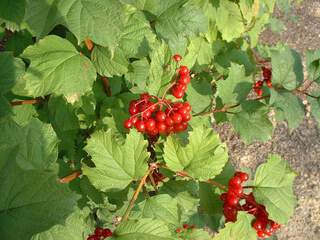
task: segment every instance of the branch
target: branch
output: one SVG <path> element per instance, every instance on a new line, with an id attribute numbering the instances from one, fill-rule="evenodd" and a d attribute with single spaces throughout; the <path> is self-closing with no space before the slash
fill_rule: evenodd
<path id="1" fill-rule="evenodd" d="M 157 165 L 153 164 L 152 166 L 151 164 L 147 172 L 140 181 L 140 182 L 132 197 L 128 206 L 121 220 L 122 221 L 126 221 L 128 218 L 133 207 L 134 207 L 135 201 L 136 201 L 139 194 L 143 186 L 145 185 L 147 177 L 157 168 Z"/>
<path id="2" fill-rule="evenodd" d="M 103 76 L 101 76 L 101 80 L 102 80 L 105 91 L 108 96 L 111 96 L 112 94 L 110 86 L 109 79 L 107 77 Z"/>
<path id="3" fill-rule="evenodd" d="M 77 171 L 63 178 L 59 179 L 58 180 L 59 183 L 68 183 L 72 181 L 77 178 L 82 174 L 81 171 Z"/>
<path id="4" fill-rule="evenodd" d="M 210 180 L 210 179 L 206 181 L 208 183 L 212 185 L 221 189 L 222 190 L 227 191 L 228 189 L 229 188 L 213 180 Z"/>
<path id="5" fill-rule="evenodd" d="M 92 40 L 88 39 L 85 39 L 85 44 L 88 50 L 91 52 L 94 46 L 94 42 L 93 44 Z"/>
<path id="6" fill-rule="evenodd" d="M 39 99 L 30 99 L 32 100 L 27 100 L 15 101 L 11 102 L 11 106 L 25 105 L 30 104 L 36 104 L 41 102 L 43 100 Z"/>

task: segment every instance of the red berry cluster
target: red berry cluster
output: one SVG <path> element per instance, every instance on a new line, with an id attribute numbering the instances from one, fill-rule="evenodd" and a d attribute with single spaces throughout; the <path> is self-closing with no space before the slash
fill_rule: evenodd
<path id="1" fill-rule="evenodd" d="M 191 118 L 191 113 L 190 115 L 191 107 L 188 102 L 183 103 L 179 102 L 174 103 L 168 100 L 164 99 L 160 99 L 155 96 L 150 95 L 145 93 L 140 96 L 140 99 L 131 101 L 130 105 L 129 110 L 131 117 L 124 122 L 124 127 L 128 129 L 134 127 L 140 132 L 146 133 L 150 136 L 155 136 L 159 134 L 166 135 L 176 132 L 180 132 L 186 130 L 188 126 L 188 122 Z"/>
<path id="2" fill-rule="evenodd" d="M 89 236 L 88 236 L 87 240 L 102 240 L 104 239 L 112 236 L 112 231 L 110 229 L 106 228 L 105 229 L 98 227 L 97 226 L 94 232 L 95 233 L 91 235 Z"/>
<path id="3" fill-rule="evenodd" d="M 172 88 L 171 87 L 171 92 L 173 96 L 179 99 L 183 97 L 187 88 L 187 86 L 190 82 L 191 78 L 190 77 L 190 71 L 187 66 L 179 66 L 181 67 L 177 70 L 178 72 L 178 74 L 176 78 L 176 82 Z M 182 57 L 179 55 L 177 54 L 173 56 L 173 59 L 177 62 L 181 61 Z"/>
<path id="4" fill-rule="evenodd" d="M 237 211 L 245 211 L 255 216 L 256 218 L 252 225 L 257 232 L 258 237 L 262 238 L 269 237 L 278 229 L 279 229 L 280 225 L 274 222 L 268 218 L 268 214 L 264 206 L 257 203 L 252 193 L 248 194 L 243 194 L 243 188 L 241 184 L 249 179 L 248 174 L 241 172 L 236 172 L 234 176 L 229 180 L 228 188 L 228 192 L 220 194 L 220 198 L 224 203 L 223 208 L 223 212 L 227 222 L 235 222 L 237 218 Z M 240 200 L 245 200 L 244 204 L 240 206 Z"/>
<path id="5" fill-rule="evenodd" d="M 267 87 L 272 88 L 272 83 L 271 81 L 272 77 L 272 73 L 271 69 L 264 67 L 262 67 L 262 70 L 263 80 L 256 81 L 253 87 L 254 90 L 258 96 L 262 96 L 263 92 L 262 87 L 265 81 Z"/>

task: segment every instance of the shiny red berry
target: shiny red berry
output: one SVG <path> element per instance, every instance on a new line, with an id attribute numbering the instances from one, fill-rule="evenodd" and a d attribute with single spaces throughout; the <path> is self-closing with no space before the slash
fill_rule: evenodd
<path id="1" fill-rule="evenodd" d="M 106 238 L 107 237 L 111 237 L 113 235 L 111 230 L 107 228 L 105 229 L 103 229 L 102 236 Z"/>
<path id="2" fill-rule="evenodd" d="M 183 121 L 187 121 L 186 122 L 191 120 L 191 115 L 188 113 L 184 115 L 182 115 L 183 119 Z"/>
<path id="3" fill-rule="evenodd" d="M 252 225 L 252 226 L 256 231 L 263 230 L 267 227 L 266 226 L 263 221 L 262 221 L 258 219 L 256 219 Z"/>
<path id="4" fill-rule="evenodd" d="M 157 122 L 156 126 L 158 130 L 159 133 L 162 134 L 166 133 L 167 127 L 165 123 L 163 122 Z"/>
<path id="5" fill-rule="evenodd" d="M 171 117 L 174 123 L 174 124 L 178 124 L 182 122 L 182 118 L 181 114 L 177 113 L 174 113 Z"/>
<path id="6" fill-rule="evenodd" d="M 187 66 L 181 66 L 179 70 L 179 74 L 183 76 L 187 75 L 188 73 L 189 75 L 189 70 Z"/>
<path id="7" fill-rule="evenodd" d="M 129 111 L 131 115 L 137 114 L 138 112 L 138 108 L 135 106 L 133 105 L 129 107 Z"/>
<path id="8" fill-rule="evenodd" d="M 182 59 L 181 55 L 177 54 L 173 55 L 173 60 L 177 62 L 181 61 Z"/>
<path id="9" fill-rule="evenodd" d="M 148 119 L 145 123 L 145 126 L 148 131 L 150 131 L 154 130 L 154 129 L 156 126 L 156 121 L 153 119 L 152 118 Z"/>
<path id="10" fill-rule="evenodd" d="M 264 231 L 260 231 L 262 230 L 258 231 L 257 230 L 257 234 L 259 238 L 265 238 L 266 237 L 266 233 L 265 235 Z"/>
<path id="11" fill-rule="evenodd" d="M 191 111 L 191 107 L 189 103 L 187 102 L 186 101 L 183 105 L 183 106 L 189 113 Z"/>
<path id="12" fill-rule="evenodd" d="M 240 186 L 235 187 L 231 188 L 231 191 L 236 194 L 236 195 L 240 197 L 241 196 L 243 192 L 243 188 Z"/>
<path id="13" fill-rule="evenodd" d="M 177 98 L 179 99 L 183 97 L 185 93 L 184 91 L 176 89 L 177 88 L 173 88 L 172 91 L 172 95 Z"/>
<path id="14" fill-rule="evenodd" d="M 240 177 L 236 176 L 235 176 L 229 180 L 229 187 L 236 187 L 241 186 L 242 181 L 241 181 Z"/>
<path id="15" fill-rule="evenodd" d="M 237 197 L 235 194 L 234 194 L 230 192 L 228 192 L 226 199 L 227 204 L 231 206 L 234 206 L 238 205 L 239 201 L 238 195 Z"/>
<path id="16" fill-rule="evenodd" d="M 260 88 L 256 88 L 254 89 L 256 93 L 258 96 L 262 96 L 263 94 L 263 90 Z"/>
<path id="17" fill-rule="evenodd" d="M 168 116 L 167 116 L 165 120 L 166 125 L 169 126 L 173 126 L 174 124 L 174 122 L 172 118 Z"/>
<path id="18" fill-rule="evenodd" d="M 247 173 L 243 172 L 236 172 L 235 175 L 236 176 L 240 178 L 242 182 L 244 182 L 248 180 L 249 180 L 249 175 Z"/>
<path id="19" fill-rule="evenodd" d="M 98 236 L 102 236 L 103 231 L 104 229 L 100 227 L 96 227 L 94 234 Z"/>
<path id="20" fill-rule="evenodd" d="M 130 129 L 133 125 L 132 121 L 129 119 L 128 119 L 124 121 L 124 126 L 126 129 Z"/>
<path id="21" fill-rule="evenodd" d="M 138 120 L 137 121 L 135 124 L 136 129 L 140 132 L 144 132 L 145 130 L 145 125 L 144 121 Z"/>
<path id="22" fill-rule="evenodd" d="M 189 84 L 191 79 L 189 74 L 185 75 L 181 75 L 178 81 L 178 83 L 185 85 Z"/>
<path id="23" fill-rule="evenodd" d="M 164 112 L 160 111 L 158 111 L 157 113 L 156 111 L 155 117 L 156 121 L 161 122 L 165 121 L 166 119 L 166 114 Z"/>
<path id="24" fill-rule="evenodd" d="M 95 235 L 91 235 L 86 239 L 89 240 L 100 240 L 100 236 Z"/>

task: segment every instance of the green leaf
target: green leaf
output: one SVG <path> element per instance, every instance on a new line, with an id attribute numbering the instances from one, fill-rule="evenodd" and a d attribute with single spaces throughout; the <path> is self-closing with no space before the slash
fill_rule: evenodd
<path id="1" fill-rule="evenodd" d="M 251 222 L 254 218 L 253 216 L 241 211 L 239 211 L 237 217 L 237 221 L 234 223 L 231 222 L 226 224 L 224 228 L 212 239 L 215 240 L 229 240 L 233 239 L 242 240 L 256 240 L 257 236 L 256 232 L 253 227 L 252 229 Z"/>
<path id="2" fill-rule="evenodd" d="M 65 218 L 72 212 L 78 198 L 78 196 L 70 191 L 68 186 L 57 183 L 57 177 L 56 172 L 39 170 L 23 170 L 19 168 L 14 160 L 15 149 L 11 147 L 11 151 L 1 151 L 0 158 L 0 182 L 1 180 L 0 191 L 2 195 L 0 202 L 0 234 L 2 238 L 13 240 L 26 240 L 30 239 L 32 235 L 46 230 L 56 224 L 63 223 Z"/>
<path id="3" fill-rule="evenodd" d="M 232 115 L 231 119 L 231 123 L 233 126 L 236 132 L 240 134 L 241 139 L 247 144 L 248 144 L 256 140 L 262 141 L 266 141 L 272 138 L 273 130 L 273 126 L 271 122 L 268 117 L 268 107 L 267 109 L 263 103 L 255 102 L 248 101 L 243 103 L 244 109 L 241 111 Z M 247 110 L 244 105 L 248 105 L 249 107 Z"/>
<path id="4" fill-rule="evenodd" d="M 197 213 L 197 209 L 199 204 L 199 199 L 197 195 L 196 195 L 198 191 L 198 185 L 194 182 L 190 181 L 176 180 L 171 180 L 169 181 L 164 183 L 162 187 L 160 188 L 159 193 L 160 194 L 170 195 L 172 198 L 176 199 L 179 206 L 180 211 L 178 212 L 182 215 L 180 215 L 180 221 L 183 222 L 187 221 L 191 215 L 193 215 Z"/>
<path id="5" fill-rule="evenodd" d="M 309 97 L 307 98 L 309 103 L 311 107 L 311 111 L 312 115 L 318 123 L 319 127 L 320 125 L 320 96 L 319 94 L 318 98 Z"/>
<path id="6" fill-rule="evenodd" d="M 68 103 L 65 97 L 61 96 L 51 96 L 48 103 L 49 119 L 51 123 L 54 127 L 58 133 L 66 132 L 67 131 L 76 130 L 80 128 L 79 124 L 79 120 L 75 114 L 75 110 L 74 106 L 71 105 L 73 104 Z"/>
<path id="7" fill-rule="evenodd" d="M 293 185 L 294 179 L 296 175 L 290 168 L 287 162 L 281 159 L 281 157 L 277 155 L 270 155 L 266 163 L 260 165 L 257 170 L 255 175 L 254 182 L 254 186 L 253 192 L 257 202 L 264 205 L 269 215 L 269 218 L 280 224 L 286 224 L 291 216 L 293 215 L 296 204 L 296 199 L 293 192 Z"/>
<path id="8" fill-rule="evenodd" d="M 110 0 L 106 1 L 102 0 L 68 0 L 66 1 L 59 1 L 58 8 L 64 17 L 64 24 L 77 38 L 79 43 L 88 38 L 92 39 L 92 41 L 99 45 L 114 47 L 118 42 L 122 32 L 124 21 L 124 9 L 122 4 L 117 0 Z"/>
<path id="9" fill-rule="evenodd" d="M 95 66 L 98 73 L 103 76 L 111 77 L 115 75 L 120 76 L 124 74 L 129 70 L 127 69 L 129 64 L 124 54 L 121 49 L 116 49 L 114 53 L 107 47 L 95 46 L 92 52 L 92 56 L 91 56 L 94 66 Z"/>
<path id="10" fill-rule="evenodd" d="M 91 89 L 93 82 L 96 77 L 96 73 L 92 64 L 86 57 L 79 53 L 71 43 L 66 40 L 54 35 L 50 35 L 39 41 L 36 45 L 28 47 L 24 52 L 22 56 L 30 60 L 31 64 L 23 78 L 24 82 L 24 89 L 20 88 L 14 90 L 18 93 L 26 93 L 26 95 L 35 97 L 44 96 L 53 93 L 66 95 L 66 96 L 74 94 L 83 94 Z"/>
<path id="11" fill-rule="evenodd" d="M 33 43 L 32 35 L 27 31 L 26 30 L 22 30 L 24 31 L 15 32 L 8 40 L 5 44 L 5 47 L 6 51 L 10 51 L 14 53 L 14 56 L 18 56 L 22 53 L 24 49 L 30 45 L 34 44 Z"/>
<path id="12" fill-rule="evenodd" d="M 143 135 L 132 129 L 128 135 L 124 145 L 119 146 L 112 135 L 110 130 L 106 132 L 102 131 L 95 132 L 88 141 L 88 144 L 85 149 L 91 157 L 95 165 L 94 169 L 86 166 L 83 169 L 83 174 L 87 175 L 92 184 L 97 188 L 103 191 L 106 191 L 112 189 L 123 189 L 134 180 L 137 180 L 143 176 L 146 172 L 148 167 L 147 162 L 149 155 L 147 151 L 147 141 L 144 140 Z"/>
<path id="13" fill-rule="evenodd" d="M 166 65 L 168 62 L 167 56 L 169 52 L 168 46 L 166 44 L 162 43 L 158 43 L 154 48 L 150 56 L 151 60 L 149 74 L 149 80 L 147 85 L 148 93 L 152 95 L 157 95 L 161 92 L 160 91 L 164 89 L 171 80 L 171 78 L 174 74 L 174 70 L 172 69 L 168 69 L 167 70 Z"/>
<path id="14" fill-rule="evenodd" d="M 274 86 L 278 86 L 280 88 L 282 85 L 286 89 L 290 91 L 295 89 L 301 85 L 304 79 L 303 74 L 303 67 L 301 61 L 300 55 L 295 51 L 291 49 L 287 46 L 279 46 L 279 47 L 270 51 L 271 55 L 272 71 L 272 82 Z"/>
<path id="15" fill-rule="evenodd" d="M 178 226 L 180 223 L 180 214 L 178 207 L 178 203 L 177 199 L 171 197 L 167 194 L 161 194 L 149 198 L 147 199 L 142 202 L 140 202 L 134 210 L 134 217 L 145 218 L 151 218 L 155 219 L 160 220 L 168 224 L 173 224 L 171 225 Z"/>
<path id="16" fill-rule="evenodd" d="M 218 29 L 222 34 L 222 38 L 227 41 L 229 42 L 236 38 L 242 37 L 241 36 L 245 30 L 244 24 L 242 19 L 241 12 L 237 4 L 229 1 L 220 1 L 219 7 L 217 9 L 216 22 Z"/>
<path id="17" fill-rule="evenodd" d="M 149 44 L 154 43 L 156 36 L 152 30 L 149 22 L 143 12 L 138 12 L 134 12 L 129 18 L 121 34 L 121 39 L 119 43 L 119 46 L 128 58 L 136 57 L 137 58 L 141 58 L 147 56 L 150 50 Z"/>
<path id="18" fill-rule="evenodd" d="M 16 152 L 15 158 L 11 158 L 12 161 L 17 161 L 19 167 L 29 170 L 37 169 L 38 170 L 43 170 L 47 169 L 57 160 L 58 154 L 57 143 L 58 145 L 58 140 L 55 133 L 52 128 L 49 124 L 45 124 L 37 119 L 32 119 L 26 126 L 22 127 L 18 126 L 14 121 L 8 119 L 2 121 L 0 130 L 1 132 L 0 142 L 4 147 L 12 145 L 17 147 Z"/>
<path id="19" fill-rule="evenodd" d="M 275 107 L 276 113 L 276 117 L 280 120 L 285 120 L 288 122 L 288 126 L 290 129 L 294 129 L 298 127 L 303 120 L 304 118 L 304 107 L 300 99 L 292 93 L 290 93 L 292 92 L 271 90 L 271 94 L 270 103 Z"/>
<path id="20" fill-rule="evenodd" d="M 210 63 L 212 59 L 213 55 L 213 52 L 211 46 L 204 38 L 200 37 L 196 37 L 191 40 L 189 46 L 188 44 L 187 52 L 186 56 L 185 56 L 180 64 L 185 65 L 191 68 L 193 67 L 195 63 L 196 63 L 201 66 L 202 65 L 206 65 Z"/>
<path id="21" fill-rule="evenodd" d="M 66 220 L 65 224 L 61 225 L 61 224 L 53 226 L 49 230 L 37 234 L 32 237 L 31 240 L 47 240 L 51 239 L 68 240 L 77 240 L 84 239 L 91 233 L 92 229 L 91 227 L 90 229 L 89 219 L 89 215 L 90 213 L 89 208 L 85 208 L 82 210 L 78 209 L 69 216 Z"/>
<path id="22" fill-rule="evenodd" d="M 63 0 L 50 0 L 45 2 L 41 0 L 28 0 L 25 19 L 29 30 L 38 37 L 42 37 L 49 33 L 56 25 L 61 24 L 67 27 L 77 38 L 79 44 L 87 38 L 91 39 L 98 45 L 114 47 L 120 38 L 124 22 L 124 11 L 123 6 L 119 1 L 115 0 L 104 1 L 102 0 Z"/>
<path id="23" fill-rule="evenodd" d="M 245 100 L 250 91 L 251 91 L 252 85 L 251 77 L 250 76 L 246 77 L 245 75 L 245 71 L 243 66 L 237 64 L 231 63 L 231 65 L 228 78 L 224 80 L 219 80 L 217 83 L 217 89 L 218 95 L 222 100 L 224 104 L 232 105 L 242 101 Z"/>
<path id="24" fill-rule="evenodd" d="M 193 229 L 185 239 L 187 240 L 191 239 L 189 240 L 211 240 L 212 238 L 209 233 L 204 230 L 200 229 Z"/>
<path id="25" fill-rule="evenodd" d="M 211 129 L 206 129 L 201 126 L 193 129 L 193 130 L 189 135 L 189 142 L 186 146 L 182 146 L 177 139 L 171 136 L 167 138 L 167 140 L 164 144 L 164 160 L 169 168 L 174 171 L 185 171 L 192 177 L 201 180 L 206 180 L 214 177 L 219 174 L 226 163 L 228 158 L 226 145 L 221 143 L 218 135 Z"/>
<path id="26" fill-rule="evenodd" d="M 29 170 L 36 169 L 48 169 L 50 165 L 56 161 L 58 157 L 58 140 L 56 134 L 51 126 L 51 125 L 43 123 L 37 119 L 33 119 L 22 129 L 23 133 L 23 138 L 20 139 L 20 147 L 19 151 L 17 155 L 17 162 L 21 168 Z"/>
<path id="27" fill-rule="evenodd" d="M 1 19 L 8 23 L 20 25 L 22 22 L 24 17 L 25 11 L 26 2 L 25 0 L 9 1 L 5 0 L 1 0 L 0 3 L 0 19 Z"/>
<path id="28" fill-rule="evenodd" d="M 114 233 L 114 234 L 111 239 L 120 240 L 130 240 L 134 239 L 145 240 L 172 240 L 171 235 L 171 234 L 168 228 L 163 222 L 159 220 L 145 219 L 142 219 L 138 220 L 131 220 L 123 222 L 118 226 Z"/>
<path id="29" fill-rule="evenodd" d="M 9 92 L 10 90 L 15 84 L 22 76 L 23 75 L 25 66 L 22 60 L 13 57 L 13 56 L 11 52 L 2 52 L 0 55 L 0 95 Z"/>
<path id="30" fill-rule="evenodd" d="M 125 77 L 128 82 L 134 86 L 136 85 L 137 90 L 143 92 L 145 92 L 146 85 L 149 74 L 149 70 L 150 66 L 146 58 L 143 58 L 143 59 L 132 62 L 129 67 L 129 71 L 125 76 Z"/>
<path id="31" fill-rule="evenodd" d="M 177 44 L 179 45 L 185 41 L 184 37 L 188 37 L 196 35 L 202 32 L 206 32 L 208 29 L 208 23 L 207 19 L 201 10 L 197 6 L 193 5 L 186 7 L 180 7 L 180 4 L 175 4 L 170 7 L 157 18 L 155 26 L 157 33 L 164 39 L 169 42 L 169 45 L 173 44 L 173 45 Z M 182 49 L 179 46 L 175 49 L 171 49 L 173 50 Z"/>
<path id="32" fill-rule="evenodd" d="M 198 76 L 192 80 L 187 89 L 187 99 L 190 104 L 192 108 L 192 112 L 197 113 L 204 111 L 210 107 L 212 100 L 212 89 L 210 81 L 207 81 L 209 80 L 205 78 L 208 77 L 204 75 L 200 75 Z"/>
<path id="33" fill-rule="evenodd" d="M 309 80 L 318 82 L 319 84 L 320 80 L 320 49 L 313 51 L 307 50 L 306 54 L 307 68 L 308 72 L 308 76 Z"/>

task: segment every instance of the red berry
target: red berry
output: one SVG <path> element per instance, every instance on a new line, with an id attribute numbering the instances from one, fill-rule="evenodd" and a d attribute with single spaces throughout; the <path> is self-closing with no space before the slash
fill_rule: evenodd
<path id="1" fill-rule="evenodd" d="M 92 235 L 91 235 L 86 239 L 89 240 L 100 240 L 100 236 Z"/>
<path id="2" fill-rule="evenodd" d="M 176 85 L 174 86 L 177 92 L 178 91 L 184 91 L 182 92 L 186 91 L 187 87 L 187 85 L 186 84 L 176 83 L 178 84 L 174 84 Z"/>
<path id="3" fill-rule="evenodd" d="M 190 228 L 189 227 L 189 225 L 187 224 L 183 224 L 183 228 L 186 229 Z"/>
<path id="4" fill-rule="evenodd" d="M 259 88 L 263 86 L 263 81 L 260 80 L 256 82 L 255 85 L 256 88 Z"/>
<path id="5" fill-rule="evenodd" d="M 162 134 L 166 133 L 167 127 L 165 123 L 163 122 L 157 122 L 156 126 L 160 134 Z"/>
<path id="6" fill-rule="evenodd" d="M 177 132 L 181 132 L 185 130 L 184 126 L 181 124 L 175 124 L 174 127 L 174 131 Z"/>
<path id="7" fill-rule="evenodd" d="M 191 111 L 191 107 L 189 103 L 187 102 L 185 102 L 183 106 L 189 113 Z"/>
<path id="8" fill-rule="evenodd" d="M 126 129 L 130 129 L 133 125 L 132 121 L 129 119 L 128 119 L 124 121 L 124 126 Z"/>
<path id="9" fill-rule="evenodd" d="M 138 112 L 138 108 L 135 106 L 133 105 L 129 107 L 129 111 L 131 115 L 137 114 Z"/>
<path id="10" fill-rule="evenodd" d="M 236 176 L 235 176 L 229 180 L 229 187 L 236 187 L 241 186 L 242 181 L 241 181 L 240 177 Z"/>
<path id="11" fill-rule="evenodd" d="M 161 122 L 165 121 L 166 119 L 166 114 L 164 112 L 160 111 L 158 111 L 157 113 L 156 111 L 155 117 L 156 121 Z"/>
<path id="12" fill-rule="evenodd" d="M 263 221 L 259 220 L 261 219 L 256 219 L 252 225 L 253 228 L 258 231 L 260 230 L 264 230 L 266 227 L 266 226 Z"/>
<path id="13" fill-rule="evenodd" d="M 186 75 L 181 75 L 178 81 L 178 83 L 185 85 L 186 85 L 190 83 L 190 75 L 188 74 Z"/>
<path id="14" fill-rule="evenodd" d="M 179 99 L 183 97 L 185 93 L 184 91 L 174 88 L 172 90 L 172 95 L 175 97 Z"/>
<path id="15" fill-rule="evenodd" d="M 270 88 L 274 87 L 273 86 L 271 80 L 272 79 L 267 79 L 266 81 L 266 85 Z"/>
<path id="16" fill-rule="evenodd" d="M 153 119 L 152 118 L 148 119 L 145 123 L 145 126 L 148 131 L 151 131 L 155 129 L 156 125 L 156 121 Z"/>
<path id="17" fill-rule="evenodd" d="M 262 96 L 263 94 L 263 90 L 260 88 L 256 88 L 254 89 L 256 93 L 258 96 Z"/>
<path id="18" fill-rule="evenodd" d="M 148 110 L 145 110 L 142 114 L 141 112 L 141 117 L 147 119 L 149 119 L 151 116 L 152 112 Z"/>
<path id="19" fill-rule="evenodd" d="M 152 97 L 147 93 L 144 93 L 140 94 L 140 99 L 143 100 L 150 101 L 148 100 Z"/>
<path id="20" fill-rule="evenodd" d="M 138 120 L 137 121 L 135 124 L 136 129 L 140 132 L 144 132 L 145 130 L 145 125 L 144 121 Z"/>
<path id="21" fill-rule="evenodd" d="M 103 232 L 103 228 L 99 227 L 96 227 L 94 234 L 98 236 L 101 236 Z"/>
<path id="22" fill-rule="evenodd" d="M 187 66 L 181 66 L 179 70 L 179 74 L 183 76 L 187 75 L 188 73 L 189 75 L 189 70 Z"/>
<path id="23" fill-rule="evenodd" d="M 241 172 L 236 172 L 236 174 L 235 175 L 239 177 L 243 183 L 244 182 L 247 181 L 249 179 L 249 175 L 247 173 Z"/>
<path id="24" fill-rule="evenodd" d="M 257 230 L 257 234 L 259 238 L 265 238 L 266 237 L 266 233 L 265 235 L 264 231 L 260 231 L 262 230 L 258 231 Z"/>
<path id="25" fill-rule="evenodd" d="M 131 117 L 130 119 L 133 125 L 135 125 L 136 121 L 137 123 L 138 118 L 136 117 Z"/>
<path id="26" fill-rule="evenodd" d="M 177 109 L 179 109 L 183 107 L 185 105 L 183 103 L 179 102 L 178 102 L 174 104 L 174 108 Z"/>
<path id="27" fill-rule="evenodd" d="M 239 201 L 239 200 L 238 196 L 237 196 L 231 192 L 228 192 L 226 200 L 228 204 L 228 205 L 233 206 L 234 206 L 238 205 Z"/>
<path id="28" fill-rule="evenodd" d="M 183 121 L 187 121 L 186 122 L 190 120 L 191 120 L 191 115 L 188 113 L 184 115 L 182 115 L 183 119 Z"/>
<path id="29" fill-rule="evenodd" d="M 235 187 L 231 188 L 231 191 L 236 194 L 236 195 L 240 197 L 241 196 L 243 192 L 243 188 L 240 186 Z"/>
<path id="30" fill-rule="evenodd" d="M 155 127 L 153 130 L 149 131 L 148 132 L 149 135 L 154 136 L 158 135 L 158 133 L 159 133 L 157 128 Z"/>
<path id="31" fill-rule="evenodd" d="M 172 118 L 168 116 L 167 116 L 165 120 L 166 125 L 169 126 L 173 126 L 174 124 L 174 122 Z"/>
<path id="32" fill-rule="evenodd" d="M 177 233 L 181 233 L 182 231 L 182 229 L 180 228 L 178 228 L 174 231 Z"/>
<path id="33" fill-rule="evenodd" d="M 178 114 L 179 113 L 183 116 L 189 113 L 186 108 L 182 107 L 178 110 Z"/>
<path id="34" fill-rule="evenodd" d="M 111 237 L 112 235 L 112 231 L 110 229 L 106 228 L 107 229 L 103 229 L 102 236 L 106 238 L 107 237 Z"/>
<path id="35" fill-rule="evenodd" d="M 181 61 L 182 59 L 181 55 L 177 54 L 173 55 L 173 60 L 177 62 Z"/>
<path id="36" fill-rule="evenodd" d="M 174 124 L 178 124 L 182 122 L 182 118 L 181 114 L 177 113 L 174 113 L 171 117 L 174 123 Z"/>

